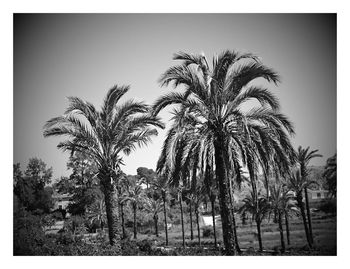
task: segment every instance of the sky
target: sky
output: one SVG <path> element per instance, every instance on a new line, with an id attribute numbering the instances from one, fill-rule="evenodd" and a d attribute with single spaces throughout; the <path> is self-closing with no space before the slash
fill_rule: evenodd
<path id="1" fill-rule="evenodd" d="M 54 168 L 54 178 L 70 174 L 66 167 L 69 153 L 64 153 L 55 147 L 63 138 L 43 138 L 43 125 L 51 118 L 62 114 L 68 105 L 67 96 L 77 96 L 92 103 L 99 108 L 108 89 L 115 84 L 132 86 L 130 90 L 122 101 L 132 98 L 151 104 L 161 95 L 170 91 L 171 87 L 161 88 L 157 81 L 162 73 L 177 62 L 172 60 L 172 55 L 179 51 L 194 53 L 204 52 L 209 59 L 227 49 L 253 53 L 259 56 L 263 63 L 277 71 L 281 77 L 281 83 L 277 86 L 270 84 L 269 89 L 280 99 L 281 111 L 291 119 L 295 126 L 296 134 L 292 139 L 294 147 L 300 146 L 318 150 L 325 157 L 311 160 L 311 165 L 324 165 L 327 159 L 336 152 L 336 15 L 298 14 L 104 14 L 92 14 L 28 15 L 14 15 L 14 79 L 13 142 L 14 163 L 20 162 L 23 170 L 31 157 L 38 157 Z M 136 174 L 137 167 L 146 167 L 154 169 L 163 143 L 166 130 L 159 130 L 159 135 L 146 147 L 139 149 L 124 159 L 126 165 L 121 169 L 128 174 Z M 168 126 L 169 112 L 165 111 L 160 114 Z"/>

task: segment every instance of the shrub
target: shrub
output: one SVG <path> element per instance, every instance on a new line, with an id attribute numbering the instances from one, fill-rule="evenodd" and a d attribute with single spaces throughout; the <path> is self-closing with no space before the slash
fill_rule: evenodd
<path id="1" fill-rule="evenodd" d="M 320 210 L 326 213 L 336 214 L 337 209 L 337 205 L 336 200 L 330 200 L 323 204 L 319 207 Z"/>
<path id="2" fill-rule="evenodd" d="M 211 226 L 204 226 L 202 230 L 203 232 L 203 237 L 209 237 L 214 236 L 214 234 L 213 227 Z"/>
<path id="3" fill-rule="evenodd" d="M 54 211 L 51 215 L 52 215 L 52 217 L 59 221 L 63 220 L 63 216 L 62 212 L 58 211 Z"/>

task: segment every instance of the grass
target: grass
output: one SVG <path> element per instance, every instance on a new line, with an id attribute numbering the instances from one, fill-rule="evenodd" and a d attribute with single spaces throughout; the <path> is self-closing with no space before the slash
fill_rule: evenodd
<path id="1" fill-rule="evenodd" d="M 284 238 L 286 245 L 286 251 L 285 255 L 336 255 L 336 217 L 319 212 L 313 214 L 313 231 L 315 246 L 315 250 L 309 251 L 305 237 L 304 227 L 302 221 L 298 218 L 294 218 L 290 220 L 290 238 L 291 244 L 287 245 L 286 233 L 284 229 Z M 254 223 L 243 225 L 238 220 L 238 227 L 237 231 L 240 248 L 244 250 L 247 255 L 254 253 L 258 250 L 258 243 L 256 233 L 256 227 Z M 278 224 L 273 223 L 272 218 L 270 222 L 266 222 L 261 226 L 262 234 L 263 246 L 267 253 L 271 252 L 273 253 L 280 248 L 280 236 L 278 228 Z M 178 247 L 182 246 L 182 240 L 181 225 L 174 225 L 168 232 L 169 242 L 169 246 Z M 151 240 L 157 245 L 161 246 L 165 246 L 165 235 L 164 231 L 160 231 L 159 238 L 152 234 L 138 234 L 138 240 L 142 240 L 146 239 Z M 190 240 L 190 224 L 185 224 L 185 238 L 186 246 L 198 246 L 197 231 L 197 226 L 193 225 L 194 240 Z M 201 235 L 201 242 L 203 246 L 214 247 L 214 237 L 203 238 Z M 217 240 L 219 245 L 222 246 L 222 241 L 221 224 L 217 225 Z"/>

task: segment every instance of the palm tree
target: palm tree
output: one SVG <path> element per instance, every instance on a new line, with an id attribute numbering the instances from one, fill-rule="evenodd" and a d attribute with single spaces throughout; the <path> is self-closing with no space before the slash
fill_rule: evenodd
<path id="1" fill-rule="evenodd" d="M 288 188 L 288 190 L 293 191 L 295 194 L 295 198 L 303 221 L 306 238 L 308 243 L 309 247 L 312 247 L 312 242 L 310 238 L 309 228 L 307 222 L 306 218 L 304 205 L 303 200 L 303 192 L 304 188 L 306 188 L 311 184 L 315 183 L 316 182 L 306 180 L 301 177 L 301 173 L 300 170 L 295 170 L 290 176 L 287 184 Z"/>
<path id="2" fill-rule="evenodd" d="M 155 234 L 157 237 L 159 236 L 158 231 L 158 215 L 162 210 L 163 205 L 162 204 L 159 200 L 149 199 L 147 199 L 145 205 L 144 205 L 147 212 L 151 213 L 154 221 L 155 229 Z"/>
<path id="3" fill-rule="evenodd" d="M 182 246 L 185 247 L 185 235 L 184 222 L 183 205 L 182 206 L 183 197 L 182 199 L 183 193 L 183 187 L 181 183 L 180 184 L 177 190 L 178 194 L 178 199 L 180 207 L 181 222 L 182 232 Z"/>
<path id="4" fill-rule="evenodd" d="M 198 241 L 199 246 L 201 246 L 200 225 L 199 224 L 199 209 L 200 205 L 205 197 L 206 197 L 206 192 L 207 191 L 203 190 L 203 186 L 199 185 L 197 185 L 194 190 L 193 192 L 194 202 L 194 207 L 196 218 L 197 231 Z"/>
<path id="5" fill-rule="evenodd" d="M 130 184 L 127 189 L 127 195 L 123 201 L 124 202 L 130 202 L 133 210 L 133 220 L 134 218 L 133 225 L 134 239 L 137 239 L 137 210 L 140 205 L 145 201 L 145 196 L 140 185 L 134 184 L 136 185 Z"/>
<path id="6" fill-rule="evenodd" d="M 217 246 L 216 225 L 215 220 L 215 201 L 217 196 L 217 192 L 214 183 L 213 172 L 210 163 L 208 163 L 206 167 L 205 173 L 204 176 L 204 187 L 211 203 L 212 222 L 213 224 L 214 243 L 215 249 Z"/>
<path id="7" fill-rule="evenodd" d="M 285 217 L 287 228 L 288 226 L 287 235 L 288 246 L 290 243 L 289 236 L 289 232 L 288 221 L 286 212 L 293 203 L 292 201 L 294 197 L 293 196 L 287 189 L 283 188 L 283 185 L 280 183 L 275 183 L 275 185 L 270 186 L 270 195 L 269 199 L 270 205 L 270 210 L 277 213 L 277 216 L 279 228 L 281 243 L 282 252 L 285 252 L 285 245 L 283 231 L 283 227 L 282 222 L 283 214 L 285 214 L 286 219 Z"/>
<path id="8" fill-rule="evenodd" d="M 156 181 L 153 182 L 154 189 L 160 191 L 163 202 L 162 204 L 163 204 L 164 221 L 164 225 L 166 238 L 166 246 L 168 246 L 168 233 L 167 220 L 166 201 L 167 193 L 168 189 L 167 188 L 167 184 L 166 177 L 159 176 Z"/>
<path id="9" fill-rule="evenodd" d="M 256 195 L 255 191 L 251 190 L 249 194 L 244 198 L 243 203 L 239 211 L 241 214 L 246 213 L 250 213 L 255 221 L 257 226 L 258 239 L 259 243 L 259 247 L 260 251 L 263 251 L 262 239 L 261 234 L 261 224 L 263 220 L 268 213 L 269 209 L 269 205 L 266 199 L 266 197 L 262 196 L 258 193 L 258 195 Z"/>
<path id="10" fill-rule="evenodd" d="M 284 213 L 286 230 L 287 242 L 288 245 L 290 245 L 290 233 L 289 220 L 289 216 L 300 216 L 300 213 L 297 207 L 296 206 L 296 201 L 293 199 L 287 199 L 289 200 L 284 200 L 285 204 L 284 205 Z M 294 195 L 289 192 L 287 192 L 287 194 L 291 194 L 292 197 Z"/>
<path id="11" fill-rule="evenodd" d="M 126 199 L 128 195 L 127 192 L 127 190 L 129 183 L 124 173 L 121 178 L 117 189 L 118 193 L 118 198 L 120 209 L 121 220 L 122 232 L 122 238 L 125 239 L 126 237 L 125 221 L 124 210 L 125 203 L 127 199 Z"/>
<path id="12" fill-rule="evenodd" d="M 312 158 L 321 157 L 322 157 L 322 155 L 317 153 L 319 151 L 317 150 L 313 150 L 309 152 L 309 150 L 310 146 L 305 149 L 304 149 L 300 146 L 299 145 L 297 155 L 297 159 L 300 169 L 301 177 L 302 181 L 308 181 L 308 177 L 309 173 L 307 166 L 308 166 L 309 162 Z M 310 238 L 311 246 L 313 243 L 313 237 L 312 228 L 311 215 L 309 205 L 307 190 L 307 187 L 311 185 L 304 186 L 304 192 L 306 208 Z"/>
<path id="13" fill-rule="evenodd" d="M 142 102 L 137 102 L 132 100 L 126 101 L 123 105 L 118 105 L 119 100 L 128 92 L 129 86 L 123 86 L 120 87 L 116 85 L 109 90 L 102 105 L 101 111 L 97 111 L 95 107 L 90 103 L 84 101 L 77 97 L 68 97 L 70 104 L 63 116 L 53 118 L 46 123 L 44 127 L 44 136 L 65 136 L 69 139 L 59 143 L 57 147 L 65 151 L 76 152 L 81 152 L 89 156 L 98 165 L 98 177 L 100 181 L 100 186 L 104 194 L 109 232 L 109 240 L 111 245 L 115 245 L 120 248 L 120 226 L 118 196 L 116 189 L 121 172 L 120 167 L 123 162 L 120 153 L 129 154 L 139 146 L 146 145 L 157 132 L 152 126 L 165 128 L 158 118 L 148 114 L 149 108 Z"/>
<path id="14" fill-rule="evenodd" d="M 337 154 L 335 154 L 335 155 L 327 159 L 327 164 L 326 162 L 325 170 L 323 174 L 323 177 L 326 178 L 327 184 L 332 197 L 336 197 L 337 187 Z"/>
<path id="15" fill-rule="evenodd" d="M 163 146 L 164 155 L 181 142 L 184 144 L 182 153 L 177 152 L 177 154 L 191 155 L 193 150 L 200 151 L 205 159 L 213 157 L 213 166 L 219 190 L 219 198 L 225 250 L 228 255 L 234 255 L 236 251 L 234 239 L 232 212 L 229 207 L 229 180 L 226 172 L 235 164 L 246 161 L 246 146 L 252 144 L 260 147 L 260 151 L 256 149 L 255 154 L 268 152 L 262 146 L 267 139 L 276 153 L 275 158 L 290 154 L 293 150 L 288 137 L 286 133 L 294 133 L 293 126 L 285 116 L 279 112 L 279 102 L 267 89 L 248 85 L 251 81 L 257 78 L 262 78 L 275 83 L 279 81 L 278 75 L 271 69 L 260 63 L 259 59 L 251 54 L 241 54 L 231 51 L 226 51 L 214 59 L 211 69 L 204 55 L 194 55 L 180 52 L 174 55 L 174 60 L 181 60 L 182 64 L 169 68 L 160 79 L 162 86 L 174 82 L 175 87 L 182 85 L 185 89 L 184 93 L 174 92 L 160 97 L 153 106 L 153 115 L 157 114 L 164 108 L 173 104 L 180 105 L 179 115 L 185 120 L 180 128 L 170 128 Z M 249 110 L 241 109 L 243 104 L 252 99 L 257 100 L 262 105 Z M 192 140 L 183 142 L 184 130 L 186 125 L 186 132 L 191 131 Z M 176 162 L 176 158 L 172 158 L 172 162 Z M 185 156 L 179 160 L 185 160 Z M 205 152 L 209 152 L 209 156 Z"/>
<path id="16" fill-rule="evenodd" d="M 99 198 L 101 199 L 97 199 L 88 209 L 88 211 L 87 216 L 91 223 L 96 223 L 97 221 L 102 230 L 107 222 L 107 218 L 106 213 L 105 202 L 103 198 Z"/>
<path id="17" fill-rule="evenodd" d="M 192 207 L 193 203 L 194 195 L 191 189 L 187 189 L 184 191 L 184 195 L 185 201 L 189 207 L 188 210 L 189 210 L 190 222 L 190 239 L 192 240 L 194 239 L 193 232 L 193 224 Z"/>

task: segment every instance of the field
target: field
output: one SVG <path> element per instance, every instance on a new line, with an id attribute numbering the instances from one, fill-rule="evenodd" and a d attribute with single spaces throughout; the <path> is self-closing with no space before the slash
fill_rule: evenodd
<path id="1" fill-rule="evenodd" d="M 290 245 L 287 245 L 286 232 L 284 229 L 284 238 L 286 245 L 286 255 L 336 255 L 336 216 L 319 212 L 312 215 L 313 232 L 314 238 L 315 248 L 312 252 L 308 249 L 303 226 L 301 219 L 295 217 L 290 220 Z M 255 223 L 250 223 L 250 221 L 244 226 L 239 220 L 237 232 L 239 245 L 243 253 L 255 253 L 258 249 L 258 243 Z M 262 236 L 264 251 L 271 254 L 277 254 L 280 247 L 280 236 L 277 224 L 273 223 L 272 219 L 262 224 Z M 169 241 L 169 246 L 173 247 L 182 245 L 182 240 L 181 225 L 175 225 L 168 231 Z M 141 241 L 146 239 L 154 241 L 158 246 L 164 246 L 165 238 L 165 232 L 161 230 L 158 238 L 152 234 L 143 234 L 141 230 L 137 240 Z M 190 238 L 190 228 L 188 223 L 185 226 L 186 234 L 185 232 L 186 247 L 198 246 L 197 231 L 197 226 L 193 226 L 194 237 L 193 242 Z M 214 236 L 202 237 L 202 230 L 201 232 L 201 242 L 203 247 L 214 248 Z M 220 223 L 217 224 L 217 243 L 222 246 L 222 236 Z"/>

